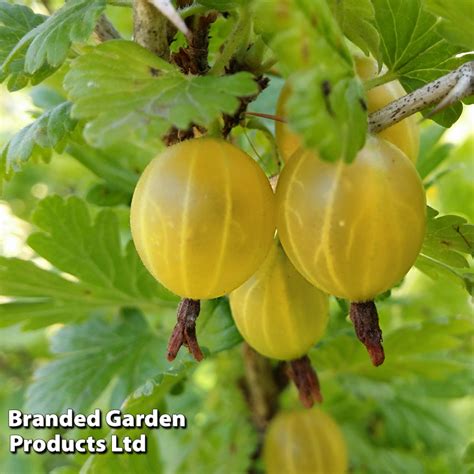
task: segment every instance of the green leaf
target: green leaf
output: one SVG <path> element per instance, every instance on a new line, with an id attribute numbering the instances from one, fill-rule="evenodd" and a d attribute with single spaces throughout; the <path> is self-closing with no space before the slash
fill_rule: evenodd
<path id="1" fill-rule="evenodd" d="M 111 324 L 99 319 L 92 319 L 81 325 L 64 327 L 53 337 L 51 349 L 58 357 L 35 371 L 34 380 L 27 393 L 27 409 L 33 412 L 62 412 L 69 408 L 82 412 L 87 411 L 115 378 L 125 379 L 129 393 L 166 367 L 166 342 L 155 336 L 140 313 L 132 309 L 126 309 L 122 313 L 119 321 Z"/>
<path id="2" fill-rule="evenodd" d="M 365 433 L 363 433 L 352 424 L 346 424 L 343 428 L 345 438 L 349 449 L 351 462 L 354 466 L 356 472 L 362 472 L 365 474 L 397 474 L 403 472 L 410 472 L 410 474 L 424 474 L 423 466 L 417 457 L 401 450 L 383 447 L 374 447 L 372 439 L 367 439 Z"/>
<path id="3" fill-rule="evenodd" d="M 353 375 L 379 381 L 391 381 L 395 378 L 403 380 L 411 379 L 416 375 L 424 379 L 441 380 L 449 375 L 468 370 L 468 364 L 454 357 L 464 342 L 465 335 L 473 332 L 472 322 L 468 318 L 448 319 L 426 321 L 417 325 L 407 325 L 391 331 L 384 331 L 384 348 L 387 356 L 383 365 L 377 368 L 371 366 L 364 348 L 356 338 L 351 327 L 347 324 L 347 330 L 341 330 L 334 337 L 324 339 L 315 349 L 310 351 L 311 358 L 323 377 L 326 369 L 332 374 L 343 375 Z M 381 319 L 382 329 L 385 322 Z M 358 391 L 356 385 L 352 390 Z"/>
<path id="4" fill-rule="evenodd" d="M 168 405 L 172 412 L 181 411 L 187 415 L 189 422 L 189 429 L 176 431 L 169 435 L 161 434 L 163 440 L 170 449 L 171 453 L 166 455 L 167 466 L 172 463 L 180 473 L 204 473 L 208 474 L 243 473 L 251 471 L 253 454 L 257 448 L 259 440 L 258 434 L 250 421 L 250 413 L 239 386 L 239 379 L 242 375 L 242 363 L 236 351 L 227 351 L 212 359 L 208 359 L 200 363 L 193 375 L 193 380 L 188 380 L 182 396 L 168 397 Z M 192 382 L 196 383 L 198 390 L 193 390 Z"/>
<path id="5" fill-rule="evenodd" d="M 449 157 L 454 145 L 447 143 L 438 144 L 446 129 L 434 123 L 430 124 L 432 125 L 422 128 L 420 140 L 420 150 L 416 165 L 420 177 L 424 180 L 444 162 Z M 432 182 L 425 182 L 425 187 Z"/>
<path id="6" fill-rule="evenodd" d="M 230 349 L 243 340 L 235 325 L 230 309 L 229 302 L 225 297 L 213 300 L 205 301 L 202 305 L 201 312 L 197 321 L 197 333 L 199 342 L 201 346 L 206 348 L 212 353 L 216 353 L 221 351 Z"/>
<path id="7" fill-rule="evenodd" d="M 377 59 L 379 59 L 379 45 L 380 39 L 379 34 L 375 26 L 375 12 L 371 0 L 348 0 L 341 2 L 337 0 L 330 0 L 330 4 L 331 8 L 334 12 L 340 26 L 345 35 L 367 55 L 370 53 Z"/>
<path id="8" fill-rule="evenodd" d="M 473 5 L 471 0 L 457 0 L 454 4 L 452 0 L 423 0 L 423 4 L 426 10 L 442 18 L 437 27 L 442 36 L 449 42 L 461 46 L 467 51 L 474 51 L 474 36 L 472 33 L 474 29 Z"/>
<path id="9" fill-rule="evenodd" d="M 194 124 L 208 126 L 223 113 L 231 114 L 235 112 L 239 104 L 238 97 L 252 95 L 257 92 L 257 85 L 250 73 L 245 72 L 219 77 L 183 75 L 178 69 L 154 55 L 134 42 L 118 40 L 103 43 L 74 61 L 64 83 L 70 98 L 74 103 L 72 112 L 74 117 L 88 120 L 84 135 L 87 141 L 94 146 L 103 147 L 122 141 L 147 141 L 160 147 L 160 137 L 168 131 L 170 127 L 175 126 L 182 129 Z"/>
<path id="10" fill-rule="evenodd" d="M 81 140 L 77 140 L 71 142 L 67 148 L 67 151 L 70 155 L 93 173 L 106 182 L 109 189 L 130 195 L 132 194 L 141 173 L 150 160 L 155 156 L 156 152 L 151 153 L 150 150 L 137 146 L 132 143 L 120 143 L 118 147 L 102 150 L 91 147 Z"/>
<path id="11" fill-rule="evenodd" d="M 367 127 L 367 119 L 364 101 L 364 91 L 359 81 L 355 76 L 351 54 L 345 44 L 344 38 L 326 2 L 322 0 L 310 2 L 302 2 L 295 0 L 257 0 L 256 5 L 256 28 L 261 32 L 279 59 L 279 66 L 285 76 L 289 76 L 288 82 L 292 92 L 287 103 L 287 116 L 290 128 L 297 132 L 306 146 L 315 150 L 324 159 L 332 161 L 340 159 L 350 162 L 365 142 Z"/>
<path id="12" fill-rule="evenodd" d="M 7 64 L 3 64 L 15 46 L 21 39 L 26 34 L 40 25 L 46 20 L 45 16 L 35 14 L 30 8 L 20 5 L 14 5 L 1 1 L 0 4 L 0 83 L 9 78 L 7 86 L 10 91 L 14 91 L 25 87 L 30 81 L 34 84 L 39 82 L 53 71 L 50 67 L 46 66 L 42 67 L 34 74 L 27 73 L 24 68 L 25 54 L 23 53 L 16 55 L 14 60 Z"/>
<path id="13" fill-rule="evenodd" d="M 422 8 L 421 0 L 372 0 L 375 8 L 376 26 L 381 38 L 381 55 L 391 74 L 399 78 L 402 84 L 409 92 L 422 86 L 459 67 L 467 58 L 456 58 L 455 56 L 461 51 L 459 47 L 451 44 L 441 37 L 437 29 L 437 18 Z M 459 118 L 462 108 L 462 104 L 457 104 L 432 117 L 443 126 L 449 126 Z"/>
<path id="14" fill-rule="evenodd" d="M 146 434 L 148 451 L 146 455 L 132 454 L 117 455 L 109 451 L 105 454 L 89 456 L 80 473 L 87 474 L 114 474 L 120 472 L 140 473 L 151 472 L 159 474 L 162 472 L 162 463 L 157 441 L 158 437 L 148 428 L 136 429 L 127 429 L 123 428 L 110 431 L 120 438 L 127 436 L 136 439 L 142 434 Z M 187 365 L 183 365 L 165 372 L 147 381 L 132 394 L 124 403 L 121 408 L 121 412 L 134 415 L 151 413 L 153 409 L 163 409 L 165 397 L 173 387 L 181 381 L 186 372 Z"/>
<path id="15" fill-rule="evenodd" d="M 424 243 L 415 265 L 419 270 L 436 279 L 442 276 L 453 280 L 465 286 L 468 292 L 472 294 L 472 274 L 468 274 L 469 264 L 464 255 L 474 255 L 474 226 L 468 223 L 464 218 L 453 215 L 439 216 L 437 211 L 428 207 L 427 228 Z"/>
<path id="16" fill-rule="evenodd" d="M 65 200 L 57 196 L 51 196 L 40 202 L 33 216 L 33 221 L 43 231 L 31 234 L 28 243 L 35 251 L 56 268 L 48 270 L 37 267 L 33 262 L 16 259 L 0 258 L 0 294 L 15 298 L 14 302 L 0 304 L 0 325 L 25 322 L 32 327 L 44 326 L 59 321 L 69 321 L 76 317 L 83 317 L 95 311 L 114 311 L 123 306 L 138 306 L 155 311 L 176 306 L 177 298 L 165 289 L 150 275 L 141 262 L 130 241 L 124 249 L 121 243 L 121 235 L 116 214 L 110 210 L 102 210 L 92 222 L 88 208 L 84 202 L 75 196 Z M 57 269 L 68 274 L 58 274 Z"/>
<path id="17" fill-rule="evenodd" d="M 74 130 L 77 122 L 70 117 L 71 103 L 64 102 L 49 110 L 44 113 L 32 123 L 22 129 L 6 143 L 1 152 L 0 157 L 0 170 L 3 176 L 7 176 L 14 172 L 18 172 L 25 163 L 31 159 L 40 158 L 47 159 L 50 157 L 52 148 L 60 153 L 63 149 L 67 138 Z"/>
<path id="18" fill-rule="evenodd" d="M 112 189 L 105 183 L 99 183 L 90 188 L 87 194 L 87 201 L 95 205 L 105 207 L 120 205 L 126 205 L 130 203 L 132 195 L 129 193 Z"/>
<path id="19" fill-rule="evenodd" d="M 37 73 L 46 66 L 50 66 L 50 72 L 58 68 L 65 60 L 72 43 L 85 43 L 92 33 L 99 15 L 104 11 L 106 4 L 105 0 L 69 0 L 66 4 L 45 20 L 27 33 L 20 39 L 5 59 L 2 68 L 8 70 L 12 68 L 15 61 L 24 57 L 24 73 L 29 74 Z"/>
<path id="20" fill-rule="evenodd" d="M 365 142 L 367 127 L 367 120 L 366 111 L 363 99 L 364 91 L 358 79 L 343 79 L 336 82 L 334 86 L 329 86 L 331 91 L 328 97 L 323 91 L 327 80 L 324 71 L 315 69 L 307 73 L 296 76 L 290 81 L 293 92 L 287 104 L 289 123 L 304 139 L 306 146 L 317 150 L 322 158 L 329 161 L 334 161 L 342 159 L 348 162 L 352 161 Z M 319 84 L 321 88 L 314 88 L 313 84 Z"/>

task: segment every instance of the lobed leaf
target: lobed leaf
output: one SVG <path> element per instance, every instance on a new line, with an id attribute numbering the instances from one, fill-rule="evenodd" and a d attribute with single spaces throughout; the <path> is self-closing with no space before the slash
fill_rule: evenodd
<path id="1" fill-rule="evenodd" d="M 102 44 L 75 60 L 65 79 L 65 87 L 74 105 L 72 111 L 73 117 L 87 120 L 84 136 L 92 146 L 103 147 L 122 141 L 147 141 L 159 148 L 161 136 L 167 132 L 170 127 L 186 128 L 193 124 L 208 126 L 223 113 L 230 114 L 235 112 L 239 104 L 238 97 L 252 95 L 257 92 L 257 85 L 250 73 L 243 72 L 220 77 L 184 75 L 176 68 L 133 42 L 121 40 L 114 40 Z"/>

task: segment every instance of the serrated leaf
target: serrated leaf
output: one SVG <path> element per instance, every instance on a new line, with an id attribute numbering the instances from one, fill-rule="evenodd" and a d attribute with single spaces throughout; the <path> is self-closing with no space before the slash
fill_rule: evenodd
<path id="1" fill-rule="evenodd" d="M 159 285 L 143 266 L 131 242 L 123 247 L 116 214 L 110 210 L 100 211 L 93 222 L 85 202 L 74 196 L 65 200 L 56 195 L 45 199 L 38 204 L 33 220 L 42 231 L 32 234 L 29 239 L 29 244 L 40 255 L 57 268 L 49 270 L 41 269 L 31 262 L 15 259 L 0 258 L 0 294 L 14 298 L 15 306 L 0 306 L 0 315 L 6 316 L 0 325 L 13 324 L 16 318 L 8 310 L 13 309 L 17 317 L 16 323 L 25 322 L 32 327 L 44 326 L 58 321 L 65 322 L 77 317 L 83 317 L 95 311 L 114 311 L 123 306 L 138 306 L 154 310 L 174 307 L 177 301 L 176 297 Z M 60 275 L 57 270 L 65 272 L 69 275 Z"/>
<path id="2" fill-rule="evenodd" d="M 331 7 L 334 12 L 340 26 L 345 35 L 367 55 L 371 53 L 378 61 L 379 57 L 379 46 L 380 38 L 377 30 L 374 25 L 375 21 L 375 12 L 371 0 L 348 0 L 341 2 L 337 0 L 330 0 Z"/>
<path id="3" fill-rule="evenodd" d="M 69 408 L 82 412 L 87 411 L 109 385 L 114 378 L 125 378 L 130 392 L 138 387 L 148 379 L 165 368 L 165 357 L 166 341 L 155 336 L 140 313 L 132 309 L 123 311 L 119 322 L 111 324 L 99 319 L 92 319 L 81 325 L 64 327 L 53 337 L 51 350 L 59 357 L 36 370 L 32 384 L 28 389 L 26 406 L 33 412 L 62 412 Z"/>
<path id="4" fill-rule="evenodd" d="M 459 67 L 468 58 L 458 58 L 454 57 L 462 50 L 457 46 L 449 43 L 437 31 L 437 18 L 423 9 L 421 0 L 372 0 L 375 8 L 376 26 L 381 38 L 381 52 L 383 60 L 390 72 L 394 73 L 408 92 L 420 87 Z M 432 118 L 445 127 L 449 126 L 459 118 L 462 108 L 462 104 L 457 104 L 437 114 Z"/>
<path id="5" fill-rule="evenodd" d="M 82 43 L 88 40 L 95 26 L 97 18 L 104 11 L 106 4 L 105 0 L 70 0 L 51 16 L 29 31 L 20 39 L 5 59 L 2 67 L 5 71 L 11 69 L 15 61 L 24 57 L 24 73 L 29 74 L 35 74 L 43 68 L 49 66 L 51 72 L 56 69 L 65 61 L 71 44 L 75 42 Z"/>
<path id="6" fill-rule="evenodd" d="M 239 104 L 238 97 L 252 95 L 257 92 L 257 85 L 250 73 L 243 72 L 220 77 L 184 75 L 176 68 L 133 42 L 121 40 L 113 40 L 100 45 L 74 61 L 64 83 L 73 104 L 73 117 L 86 119 L 88 123 L 84 134 L 87 141 L 94 146 L 103 147 L 122 141 L 149 141 L 159 146 L 161 137 L 171 127 L 186 128 L 193 123 L 206 127 L 223 113 L 230 114 L 235 112 Z"/>
<path id="7" fill-rule="evenodd" d="M 25 53 L 17 54 L 15 57 L 8 65 L 4 64 L 5 61 L 22 37 L 40 25 L 46 20 L 45 16 L 36 14 L 28 7 L 21 5 L 14 5 L 1 1 L 0 4 L 0 83 L 8 79 L 7 86 L 10 91 L 14 91 L 25 87 L 30 81 L 34 84 L 39 82 L 53 71 L 50 67 L 44 66 L 33 75 L 26 72 L 24 67 Z"/>
<path id="8" fill-rule="evenodd" d="M 70 117 L 71 103 L 64 102 L 49 110 L 44 113 L 32 123 L 22 129 L 7 142 L 0 153 L 0 170 L 4 177 L 9 175 L 13 172 L 18 172 L 25 163 L 31 159 L 38 158 L 46 159 L 49 158 L 53 149 L 59 152 L 64 148 L 65 140 L 72 132 L 78 122 Z"/>
<path id="9" fill-rule="evenodd" d="M 474 36 L 472 33 L 474 29 L 473 5 L 471 0 L 457 0 L 454 4 L 452 0 L 423 0 L 423 4 L 426 10 L 442 18 L 442 21 L 438 23 L 438 29 L 442 36 L 446 38 L 448 42 L 461 46 L 467 51 L 474 51 Z"/>
<path id="10" fill-rule="evenodd" d="M 325 1 L 301 2 L 294 0 L 257 0 L 256 5 L 256 27 L 264 36 L 279 59 L 279 66 L 284 74 L 289 77 L 288 82 L 292 92 L 287 103 L 287 118 L 291 129 L 298 133 L 306 146 L 318 152 L 323 159 L 333 161 L 340 159 L 350 162 L 365 142 L 367 127 L 367 118 L 364 103 L 364 93 L 361 85 L 355 77 L 351 55 L 345 44 L 344 38 Z"/>

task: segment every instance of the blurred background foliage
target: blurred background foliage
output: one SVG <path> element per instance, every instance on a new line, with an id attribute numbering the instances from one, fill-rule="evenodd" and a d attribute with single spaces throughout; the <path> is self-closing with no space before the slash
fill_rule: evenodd
<path id="1" fill-rule="evenodd" d="M 182 353 L 171 374 L 169 364 L 165 362 L 166 337 L 174 323 L 175 299 L 157 287 L 159 304 L 144 292 L 138 310 L 120 310 L 106 305 L 94 308 L 89 315 L 74 315 L 74 321 L 45 319 L 31 325 L 23 314 L 20 324 L 0 323 L 0 423 L 5 427 L 8 408 L 57 409 L 69 406 L 86 411 L 94 407 L 119 407 L 135 388 L 155 377 L 151 401 L 163 411 L 186 413 L 189 428 L 185 431 L 157 430 L 150 434 L 152 446 L 149 453 L 158 473 L 219 473 L 258 472 L 264 468 L 251 458 L 260 442 L 239 384 L 244 376 L 239 336 L 231 320 L 226 299 L 206 303 L 198 325 L 208 357 L 197 366 Z M 342 426 L 349 448 L 351 473 L 394 473 L 474 473 L 474 395 L 472 299 L 457 282 L 440 278 L 434 281 L 414 268 L 399 287 L 378 303 L 387 359 L 382 367 L 372 368 L 347 319 L 347 307 L 344 302 L 331 301 L 330 327 L 322 342 L 309 353 L 319 375 L 325 400 L 323 406 Z M 133 181 L 152 155 L 135 147 L 98 152 L 85 146 L 53 154 L 48 160 L 33 159 L 5 185 L 0 199 L 0 256 L 26 259 L 47 270 L 52 265 L 25 242 L 32 232 L 54 233 L 54 225 L 45 227 L 47 206 L 39 204 L 46 196 L 77 196 L 87 202 L 92 216 L 98 216 L 100 207 L 114 212 L 122 245 L 129 239 L 128 204 Z M 422 144 L 418 166 L 426 187 L 429 205 L 443 214 L 456 214 L 474 222 L 474 109 L 466 106 L 461 118 L 449 131 L 431 122 L 422 122 Z M 8 473 L 76 473 L 86 461 L 84 470 L 145 472 L 140 460 L 104 460 L 99 457 L 43 455 L 8 455 L 8 431 L 1 430 L 0 471 Z M 9 93 L 0 85 L 0 149 L 10 137 L 53 101 L 63 74 L 60 70 L 42 85 Z M 235 130 L 234 140 L 263 166 L 269 175 L 278 170 L 278 157 L 272 137 L 273 124 L 270 120 L 252 118 Z M 275 77 L 249 110 L 272 114 L 283 81 Z M 128 10 L 107 6 L 107 14 L 125 38 L 130 38 L 132 27 Z M 297 393 L 291 386 L 281 394 L 281 407 L 298 407 Z M 61 2 L 23 2 L 46 14 L 44 4 L 53 7 Z M 226 36 L 226 24 L 215 23 L 212 34 Z M 27 437 L 45 437 L 42 431 L 28 430 Z M 85 437 L 85 432 L 71 431 L 66 437 Z M 112 177 L 103 174 L 112 169 L 124 171 Z M 99 161 L 109 166 L 105 171 L 94 168 Z M 70 203 L 70 209 L 77 213 L 79 203 Z M 72 273 L 58 265 L 60 275 Z M 129 402 L 140 407 L 141 397 Z M 17 270 L 20 280 L 27 274 Z M 65 211 L 60 219 L 69 222 Z M 80 396 L 87 387 L 88 398 Z M 0 296 L 2 304 L 11 301 Z"/>

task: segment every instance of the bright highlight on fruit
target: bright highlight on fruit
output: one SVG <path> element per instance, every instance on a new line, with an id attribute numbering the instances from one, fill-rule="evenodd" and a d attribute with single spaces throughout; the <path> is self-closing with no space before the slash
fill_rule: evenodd
<path id="1" fill-rule="evenodd" d="M 334 420 L 327 414 L 319 409 L 313 409 L 305 411 L 298 411 L 280 412 L 271 422 L 265 436 L 264 445 L 264 461 L 267 474 L 343 474 L 347 472 L 348 465 L 346 444 L 340 429 Z"/>
<path id="2" fill-rule="evenodd" d="M 275 229 L 275 209 L 274 196 L 265 174 L 248 155 L 226 141 L 212 138 L 197 138 L 169 147 L 150 163 L 141 177 L 135 190 L 131 207 L 131 226 L 133 239 L 140 257 L 153 276 L 169 289 L 184 298 L 198 299 L 219 297 L 235 289 L 256 271 L 266 256 L 272 243 Z"/>

